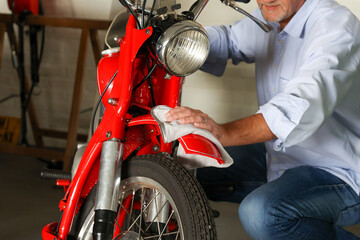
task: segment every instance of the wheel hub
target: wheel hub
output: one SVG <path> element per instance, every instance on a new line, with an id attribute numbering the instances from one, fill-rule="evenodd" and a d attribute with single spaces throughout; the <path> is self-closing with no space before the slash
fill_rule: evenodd
<path id="1" fill-rule="evenodd" d="M 143 238 L 137 233 L 133 231 L 129 231 L 127 232 L 126 232 L 117 237 L 114 238 L 114 240 L 143 240 Z"/>

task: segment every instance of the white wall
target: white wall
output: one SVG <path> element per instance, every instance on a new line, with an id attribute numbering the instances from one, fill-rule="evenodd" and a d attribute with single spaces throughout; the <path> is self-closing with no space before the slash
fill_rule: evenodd
<path id="1" fill-rule="evenodd" d="M 75 77 L 77 54 L 80 34 L 79 30 L 52 28 L 47 28 L 45 51 L 43 61 L 40 72 L 41 78 L 39 86 L 41 90 L 39 95 L 33 98 L 35 103 L 41 127 L 60 130 L 67 130 L 71 103 L 73 85 Z M 203 110 L 219 122 L 225 122 L 251 114 L 257 111 L 257 104 L 254 77 L 254 66 L 245 64 L 234 66 L 229 63 L 225 75 L 219 78 L 208 75 L 199 71 L 186 79 L 183 91 L 182 104 Z M 115 14 L 121 8 L 117 0 L 43 0 L 46 15 L 81 18 L 102 19 L 107 19 Z M 224 5 L 218 0 L 211 0 L 198 19 L 202 25 L 229 24 L 244 17 L 232 9 Z M 11 94 L 19 93 L 18 79 L 11 64 L 9 45 L 6 37 L 2 59 L 0 73 L 0 99 Z M 92 107 L 96 93 L 96 68 L 90 48 L 86 65 L 85 84 L 81 109 L 85 110 Z M 19 97 L 0 104 L 0 116 L 20 116 Z M 87 133 L 91 111 L 80 114 L 79 132 Z M 360 17 L 360 2 L 356 0 L 339 0 L 340 3 L 352 8 L 353 12 Z M 256 1 L 252 0 L 250 4 L 238 4 L 251 13 L 256 7 Z M 9 12 L 6 1 L 0 1 L 0 13 Z M 47 139 L 51 145 L 64 146 L 65 141 L 58 141 Z M 184 8 L 190 5 L 193 1 L 186 0 L 182 3 Z M 30 58 L 26 57 L 27 64 Z"/>

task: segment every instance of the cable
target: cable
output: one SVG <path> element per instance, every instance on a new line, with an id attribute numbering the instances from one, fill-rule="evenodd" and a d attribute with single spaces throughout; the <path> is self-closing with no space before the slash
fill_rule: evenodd
<path id="1" fill-rule="evenodd" d="M 140 23 L 139 22 L 137 17 L 129 5 L 126 1 L 127 0 L 119 0 L 121 4 L 127 8 L 134 17 L 138 26 L 141 27 Z"/>
<path id="2" fill-rule="evenodd" d="M 152 100 L 153 106 L 156 106 L 154 94 L 153 87 L 153 83 L 150 75 L 149 78 L 149 83 L 150 89 Z M 146 54 L 146 61 L 148 72 L 150 69 L 149 56 L 148 58 L 149 53 L 147 51 Z"/>
<path id="3" fill-rule="evenodd" d="M 112 83 L 118 72 L 118 70 L 116 70 L 116 71 L 109 82 L 105 88 L 98 101 L 96 105 L 95 109 L 93 113 L 91 127 L 91 135 L 95 134 L 94 133 L 94 126 L 96 113 L 99 106 L 104 95 L 111 83 Z"/>
<path id="4" fill-rule="evenodd" d="M 150 77 L 152 73 L 155 69 L 157 65 L 158 64 L 154 64 L 154 65 L 149 72 L 146 77 L 133 88 L 133 92 L 142 84 Z"/>
<path id="5" fill-rule="evenodd" d="M 40 69 L 40 66 L 42 59 L 44 51 L 45 39 L 45 26 L 42 26 L 41 29 L 42 34 L 41 39 L 41 44 L 39 56 L 38 60 L 39 66 Z M 43 1 L 39 0 L 39 13 L 40 15 L 44 15 L 44 11 L 42 2 Z"/>
<path id="6" fill-rule="evenodd" d="M 5 102 L 11 99 L 16 97 L 20 97 L 20 95 L 18 94 L 12 94 L 2 99 L 0 99 L 0 104 Z"/>
<path id="7" fill-rule="evenodd" d="M 145 24 L 145 26 L 148 26 L 148 24 L 154 10 L 156 2 L 156 0 L 153 0 L 153 4 L 149 14 L 149 16 Z"/>
<path id="8" fill-rule="evenodd" d="M 142 29 L 146 28 L 145 27 L 145 10 L 146 2 L 148 1 L 144 0 L 143 0 L 142 11 Z"/>

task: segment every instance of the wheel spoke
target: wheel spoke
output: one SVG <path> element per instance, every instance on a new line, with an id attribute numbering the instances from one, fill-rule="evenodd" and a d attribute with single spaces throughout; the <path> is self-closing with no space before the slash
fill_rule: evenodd
<path id="1" fill-rule="evenodd" d="M 167 203 L 168 205 L 168 199 L 162 206 L 160 210 L 161 211 L 158 211 L 156 215 L 152 220 L 148 227 L 146 228 L 145 232 L 147 232 L 150 227 L 152 223 L 154 223 L 155 220 L 166 205 Z"/>
<path id="2" fill-rule="evenodd" d="M 177 240 L 181 234 L 181 226 L 177 226 L 180 228 L 176 231 L 172 232 L 164 232 L 168 229 L 168 225 L 174 214 L 174 210 L 172 210 L 170 214 L 167 218 L 166 223 L 161 230 L 160 222 L 156 220 L 159 219 L 159 216 L 167 205 L 171 204 L 168 199 L 159 207 L 158 204 L 159 199 L 158 199 L 161 195 L 160 191 L 155 190 L 150 188 L 154 193 L 151 199 L 145 204 L 145 192 L 149 189 L 142 187 L 137 190 L 133 189 L 131 195 L 128 197 L 132 197 L 131 201 L 130 206 L 126 205 L 131 208 L 129 209 L 126 208 L 123 203 L 125 197 L 123 194 L 119 203 L 120 209 L 126 213 L 128 217 L 127 231 L 123 231 L 123 228 L 116 222 L 117 226 L 120 228 L 122 233 L 130 232 L 134 226 L 138 226 L 138 235 L 144 239 L 156 239 L 160 240 L 162 237 L 172 235 L 176 238 L 174 239 Z M 151 221 L 144 231 L 142 228 L 142 224 L 144 215 L 149 208 L 153 204 L 155 204 L 156 215 L 152 217 Z M 140 197 L 140 212 L 137 216 L 133 216 L 134 210 L 136 192 L 139 191 Z M 157 227 L 157 233 L 153 233 L 154 235 L 149 236 L 148 230 L 156 221 Z"/>
<path id="3" fill-rule="evenodd" d="M 177 240 L 180 233 L 180 231 L 177 231 L 177 234 L 175 240 Z"/>
<path id="4" fill-rule="evenodd" d="M 165 230 L 167 225 L 168 225 L 169 222 L 171 218 L 174 213 L 174 211 L 173 209 L 163 229 L 159 237 L 159 240 L 161 240 L 161 236 L 163 236 Z"/>
<path id="5" fill-rule="evenodd" d="M 133 190 L 132 195 L 133 195 L 132 198 L 130 209 L 129 217 L 127 226 L 129 226 L 132 219 L 132 214 L 134 201 L 135 195 L 135 190 Z"/>
<path id="6" fill-rule="evenodd" d="M 186 170 L 182 168 L 169 158 L 159 154 L 160 155 L 137 156 L 130 160 L 124 162 L 124 177 L 121 181 L 119 186 L 120 194 L 116 221 L 114 231 L 114 239 L 131 239 L 154 240 L 165 239 L 180 240 L 195 239 L 198 233 L 197 229 L 204 231 L 204 239 L 207 239 L 215 234 L 201 215 L 199 210 L 200 206 L 205 208 L 207 216 L 211 222 L 211 227 L 213 224 L 204 195 L 191 177 Z M 92 239 L 92 232 L 95 212 L 93 205 L 93 201 L 96 197 L 96 193 L 94 190 L 88 197 L 91 201 L 85 201 L 86 209 L 80 213 L 88 218 L 79 220 L 76 226 L 80 227 L 79 231 L 75 233 L 74 237 L 81 240 Z M 181 201 L 180 194 L 188 202 L 192 204 L 190 208 L 183 208 Z M 188 194 L 189 189 L 197 189 L 193 194 Z M 195 230 L 194 224 L 198 225 Z"/>
<path id="7" fill-rule="evenodd" d="M 126 210 L 123 205 L 122 203 L 123 203 L 125 195 L 122 193 L 121 196 L 121 198 L 119 198 L 118 203 L 120 207 L 119 212 L 120 213 L 122 207 L 126 212 Z M 120 215 L 119 213 L 117 216 L 116 222 L 116 226 L 121 229 L 120 230 L 122 233 L 123 231 L 123 230 L 119 223 L 118 224 L 118 219 Z"/>
<path id="8" fill-rule="evenodd" d="M 157 216 L 159 213 L 159 212 L 157 208 L 158 204 L 157 203 L 157 198 L 155 198 L 155 207 L 157 214 L 158 212 Z M 159 234 L 161 230 L 160 229 L 160 225 L 158 220 L 157 223 L 158 232 Z"/>
<path id="9" fill-rule="evenodd" d="M 141 204 L 140 217 L 140 221 L 139 234 L 139 236 L 141 231 L 141 227 L 142 221 L 143 212 L 142 208 L 143 210 L 144 198 L 144 187 L 142 187 L 141 192 L 141 202 L 140 200 Z"/>
<path id="10" fill-rule="evenodd" d="M 121 208 L 126 212 L 126 214 L 130 215 L 130 214 L 126 208 L 124 207 L 122 203 L 119 203 Z M 143 233 L 144 233 L 144 232 L 136 221 L 135 222 L 134 221 L 135 225 L 139 227 L 139 230 L 140 228 Z M 122 228 L 122 227 L 119 226 L 118 222 L 116 222 L 117 224 L 120 228 L 122 232 L 124 232 Z M 127 230 L 128 232 L 132 227 L 134 224 Z M 128 225 L 130 225 L 130 220 L 129 223 Z"/>
<path id="11" fill-rule="evenodd" d="M 134 222 L 134 223 L 126 230 L 129 231 L 140 217 L 141 217 L 142 213 L 143 212 L 141 212 L 137 218 L 136 218 Z M 154 199 L 154 197 L 149 203 L 142 211 L 145 211 L 150 205 L 151 203 Z"/>
<path id="12" fill-rule="evenodd" d="M 169 236 L 177 234 L 176 236 L 176 240 L 177 238 L 180 233 L 180 231 L 178 231 L 174 232 L 166 233 L 162 234 L 163 238 L 165 236 Z M 151 239 L 159 237 L 160 235 L 154 235 L 153 236 L 141 237 L 145 240 L 146 239 Z"/>

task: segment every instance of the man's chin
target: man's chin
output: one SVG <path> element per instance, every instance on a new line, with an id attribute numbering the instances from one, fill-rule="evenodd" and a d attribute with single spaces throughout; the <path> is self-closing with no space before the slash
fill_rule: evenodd
<path id="1" fill-rule="evenodd" d="M 282 16 L 279 16 L 279 14 L 273 14 L 275 15 L 269 14 L 263 14 L 263 19 L 264 17 L 265 21 L 270 22 L 278 22 L 282 21 Z"/>

